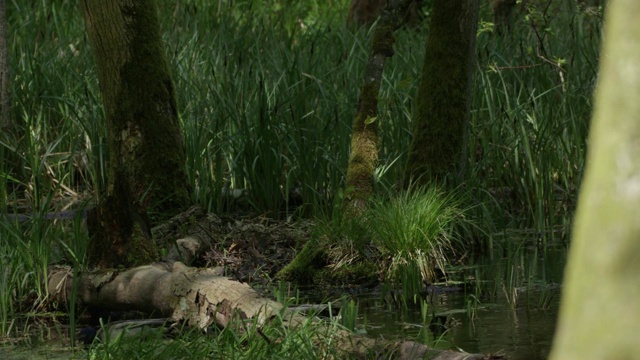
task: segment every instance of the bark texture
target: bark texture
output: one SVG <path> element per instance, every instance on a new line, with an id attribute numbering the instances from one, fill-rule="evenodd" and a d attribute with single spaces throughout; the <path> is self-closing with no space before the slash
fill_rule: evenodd
<path id="1" fill-rule="evenodd" d="M 156 248 L 150 236 L 151 227 L 188 207 L 190 201 L 185 172 L 185 156 L 177 112 L 173 86 L 163 51 L 155 5 L 152 0 L 83 0 L 82 4 L 87 30 L 97 66 L 108 131 L 110 160 L 108 176 L 109 180 L 106 197 L 88 218 L 90 230 L 93 237 L 89 251 L 90 265 L 99 267 L 130 266 L 148 263 L 156 259 Z"/>
<path id="2" fill-rule="evenodd" d="M 599 81 L 595 97 L 595 107 L 589 141 L 589 150 L 585 178 L 581 187 L 572 242 L 565 277 L 565 286 L 562 296 L 559 320 L 550 359 L 637 359 L 640 353 L 638 335 L 640 312 L 640 222 L 637 217 L 640 205 L 640 94 L 640 3 L 636 0 L 614 0 L 607 5 Z"/>
<path id="3" fill-rule="evenodd" d="M 405 179 L 407 185 L 412 181 L 419 186 L 434 181 L 448 181 L 458 177 L 463 173 L 466 162 L 465 148 L 470 116 L 472 82 L 473 78 L 475 42 L 478 18 L 479 1 L 471 0 L 434 0 L 422 76 L 417 97 L 417 104 L 413 128 L 413 139 L 410 146 Z"/>
<path id="4" fill-rule="evenodd" d="M 383 11 L 379 22 L 373 34 L 372 44 L 367 65 L 366 65 L 359 97 L 358 107 L 353 123 L 351 142 L 351 151 L 347 171 L 346 187 L 347 196 L 345 206 L 357 211 L 363 208 L 366 202 L 373 192 L 373 176 L 378 158 L 378 144 L 379 140 L 377 115 L 378 111 L 377 100 L 385 62 L 386 58 L 394 55 L 393 45 L 395 41 L 394 32 L 401 26 L 403 16 L 413 0 L 389 0 Z"/>

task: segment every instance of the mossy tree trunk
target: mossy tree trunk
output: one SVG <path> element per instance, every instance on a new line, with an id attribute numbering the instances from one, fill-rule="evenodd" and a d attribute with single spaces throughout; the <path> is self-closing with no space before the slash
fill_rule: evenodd
<path id="1" fill-rule="evenodd" d="M 640 13 L 640 3 L 636 0 L 616 0 L 609 2 L 606 12 L 604 38 L 598 87 L 595 98 L 595 107 L 589 141 L 588 164 L 580 192 L 572 243 L 565 275 L 565 287 L 563 291 L 558 325 L 550 359 L 636 359 L 640 357 L 640 343 L 638 339 L 640 312 L 640 223 L 638 216 L 640 205 L 640 110 Z"/>
<path id="2" fill-rule="evenodd" d="M 388 0 L 373 35 L 371 48 L 367 65 L 366 65 L 361 86 L 357 111 L 353 123 L 351 142 L 351 151 L 347 170 L 346 189 L 347 196 L 345 204 L 346 208 L 358 211 L 362 209 L 373 191 L 373 176 L 378 158 L 378 144 L 379 140 L 377 114 L 378 114 L 377 101 L 383 71 L 386 58 L 394 55 L 393 45 L 395 41 L 394 32 L 402 25 L 403 17 L 412 1 L 413 0 Z"/>
<path id="3" fill-rule="evenodd" d="M 154 2 L 150 0 L 83 0 L 82 4 L 87 31 L 97 66 L 108 131 L 110 159 L 108 173 L 108 184 L 106 196 L 89 219 L 89 227 L 93 237 L 89 250 L 89 263 L 98 267 L 131 266 L 153 262 L 157 256 L 156 247 L 150 235 L 150 227 L 186 209 L 190 201 L 185 172 L 185 156 L 177 112 L 174 91 L 161 43 L 159 26 Z"/>
<path id="4" fill-rule="evenodd" d="M 479 6 L 479 0 L 434 0 L 421 81 L 418 89 L 417 104 L 413 128 L 413 139 L 410 146 L 405 175 L 406 185 L 411 181 L 419 186 L 433 181 L 448 182 L 458 181 L 464 171 L 466 139 L 468 135 L 474 62 L 474 54 Z"/>

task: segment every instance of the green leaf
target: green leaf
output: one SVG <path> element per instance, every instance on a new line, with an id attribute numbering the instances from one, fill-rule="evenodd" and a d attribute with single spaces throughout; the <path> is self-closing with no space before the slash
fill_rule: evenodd
<path id="1" fill-rule="evenodd" d="M 371 124 L 376 121 L 377 117 L 377 116 L 375 117 L 367 117 L 364 122 L 365 125 L 367 125 Z"/>

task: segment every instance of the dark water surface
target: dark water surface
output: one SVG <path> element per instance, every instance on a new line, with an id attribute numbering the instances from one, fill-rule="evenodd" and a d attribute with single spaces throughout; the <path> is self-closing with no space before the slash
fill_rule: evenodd
<path id="1" fill-rule="evenodd" d="M 403 310 L 393 305 L 379 293 L 360 294 L 352 297 L 358 304 L 357 330 L 365 330 L 368 336 L 392 339 L 413 339 L 437 348 L 463 350 L 471 353 L 502 354 L 513 360 L 540 360 L 547 359 L 554 333 L 560 298 L 560 285 L 566 257 L 566 247 L 562 244 L 543 247 L 523 244 L 497 248 L 492 257 L 481 258 L 474 262 L 476 265 L 450 270 L 450 279 L 464 280 L 472 286 L 432 287 L 422 303 Z M 72 353 L 66 340 L 40 340 L 52 338 L 51 334 L 41 334 L 28 341 L 28 346 L 12 346 L 8 344 L 0 344 L 0 359 L 56 359 L 83 358 L 87 355 L 82 351 Z M 57 329 L 63 333 L 68 329 Z"/>
<path id="2" fill-rule="evenodd" d="M 383 336 L 387 338 L 412 338 L 440 349 L 460 349 L 472 353 L 497 353 L 505 355 L 514 360 L 538 360 L 547 359 L 554 333 L 560 298 L 560 285 L 567 252 L 563 245 L 545 247 L 545 249 L 524 246 L 497 254 L 492 257 L 479 259 L 477 266 L 465 268 L 461 277 L 477 279 L 478 288 L 468 287 L 460 292 L 445 288 L 436 289 L 427 296 L 427 317 L 424 321 L 420 304 L 409 310 L 400 310 L 381 299 L 380 293 L 358 296 L 359 314 L 358 324 L 371 336 Z"/>
<path id="3" fill-rule="evenodd" d="M 460 349 L 472 353 L 496 353 L 508 355 L 510 359 L 535 360 L 547 359 L 553 337 L 559 301 L 559 296 L 555 296 L 546 309 L 535 307 L 528 309 L 522 305 L 514 312 L 507 303 L 482 303 L 476 311 L 473 320 L 465 306 L 465 296 L 461 294 L 450 294 L 439 298 L 440 303 L 437 307 L 437 314 L 447 315 L 447 323 L 443 326 L 429 323 L 433 317 L 428 317 L 426 322 L 423 322 L 420 310 L 410 311 L 387 310 L 384 304 L 376 298 L 360 298 L 360 319 L 369 336 L 383 336 L 387 338 L 413 338 L 419 341 L 441 349 Z"/>
<path id="4" fill-rule="evenodd" d="M 14 339 L 11 343 L 4 343 L 0 344 L 0 359 L 5 360 L 37 360 L 80 359 L 87 359 L 87 354 L 83 352 L 81 347 L 78 347 L 75 352 L 70 348 L 68 338 L 61 339 L 57 336 L 43 338 L 43 333 L 34 334 L 29 338 Z"/>

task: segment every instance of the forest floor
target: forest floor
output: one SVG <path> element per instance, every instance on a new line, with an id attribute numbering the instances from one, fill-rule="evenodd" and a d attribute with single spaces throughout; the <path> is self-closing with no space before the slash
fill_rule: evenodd
<path id="1" fill-rule="evenodd" d="M 193 265 L 200 267 L 224 267 L 225 275 L 233 279 L 247 283 L 259 291 L 264 292 L 269 291 L 276 275 L 283 267 L 289 264 L 310 238 L 314 225 L 313 221 L 305 219 L 291 221 L 275 219 L 266 216 L 246 215 L 227 215 L 205 214 L 199 207 L 194 207 L 154 229 L 154 235 L 160 244 L 172 244 L 175 240 L 188 236 L 196 236 L 206 245 L 199 253 Z"/>

